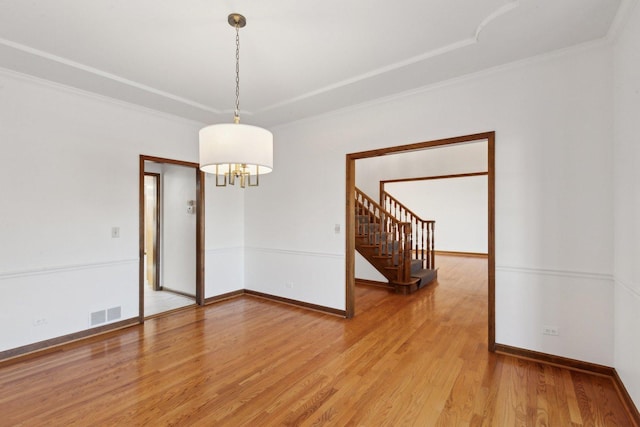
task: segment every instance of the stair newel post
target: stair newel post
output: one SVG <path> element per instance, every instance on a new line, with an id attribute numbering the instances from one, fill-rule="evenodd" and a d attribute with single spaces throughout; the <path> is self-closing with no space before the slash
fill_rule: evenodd
<path id="1" fill-rule="evenodd" d="M 434 243 L 435 225 L 435 221 L 429 221 L 430 231 L 429 251 L 430 257 L 430 264 L 429 268 L 434 269 L 435 267 L 435 254 L 434 250 L 435 246 Z"/>
<path id="2" fill-rule="evenodd" d="M 413 217 L 412 218 L 412 242 L 413 240 L 412 248 L 411 259 L 414 259 L 419 257 L 418 247 L 419 243 L 419 237 L 418 239 L 419 231 L 418 222 L 417 218 Z"/>
<path id="3" fill-rule="evenodd" d="M 375 207 L 374 214 L 374 228 L 372 240 L 370 240 L 372 244 L 376 245 L 378 254 L 383 256 L 383 247 L 381 243 L 381 238 L 384 231 L 382 224 L 382 215 L 379 209 Z"/>
<path id="4" fill-rule="evenodd" d="M 435 268 L 435 243 L 434 239 L 435 229 L 435 221 L 431 222 L 433 230 L 432 234 L 431 251 L 431 268 Z"/>
<path id="5" fill-rule="evenodd" d="M 397 276 L 399 281 L 404 281 L 404 276 L 403 261 L 404 261 L 402 249 L 403 249 L 402 232 L 402 223 L 395 223 L 394 241 L 398 241 L 397 248 L 394 244 L 394 253 L 393 255 L 397 265 L 399 267 L 397 271 Z"/>
<path id="6" fill-rule="evenodd" d="M 357 191 L 355 193 L 355 218 L 354 218 L 357 229 L 357 234 L 362 234 L 362 229 L 361 222 L 359 219 L 360 215 L 362 215 L 362 211 Z"/>
<path id="7" fill-rule="evenodd" d="M 421 258 L 423 268 L 429 268 L 427 259 L 424 252 L 428 253 L 427 243 L 428 229 L 428 224 L 422 220 L 420 230 L 420 260 Z"/>
<path id="8" fill-rule="evenodd" d="M 393 242 L 397 240 L 397 228 L 396 223 L 392 222 L 390 218 L 388 218 L 387 223 L 389 227 L 389 234 L 390 238 L 385 241 L 390 242 L 391 242 L 390 246 L 389 245 L 385 245 L 388 249 L 390 248 L 389 255 L 391 255 L 391 260 L 392 264 L 393 264 L 395 260 L 394 259 L 395 248 Z"/>
<path id="9" fill-rule="evenodd" d="M 404 250 L 403 257 L 403 279 L 405 282 L 409 280 L 411 276 L 411 253 L 412 241 L 411 223 L 405 222 L 403 225 L 404 236 L 403 237 Z"/>
<path id="10" fill-rule="evenodd" d="M 385 245 L 384 245 L 387 250 L 387 254 L 392 257 L 390 261 L 389 261 L 392 265 L 395 264 L 395 253 L 396 249 L 393 243 L 396 238 L 396 226 L 391 220 L 391 218 L 387 218 L 386 222 L 389 229 L 389 234 L 387 234 L 387 239 L 385 239 Z"/>
<path id="11" fill-rule="evenodd" d="M 431 245 L 432 233 L 431 222 L 428 222 L 424 225 L 426 225 L 426 229 L 427 233 L 425 244 L 427 249 L 426 254 L 426 258 L 427 268 L 432 268 L 431 265 L 431 255 L 432 249 Z"/>
<path id="12" fill-rule="evenodd" d="M 364 213 L 369 214 L 370 212 L 368 204 L 368 202 L 364 197 L 362 200 L 362 208 Z M 363 225 L 364 231 L 364 235 L 369 236 L 371 231 L 370 229 L 371 225 L 366 223 Z"/>

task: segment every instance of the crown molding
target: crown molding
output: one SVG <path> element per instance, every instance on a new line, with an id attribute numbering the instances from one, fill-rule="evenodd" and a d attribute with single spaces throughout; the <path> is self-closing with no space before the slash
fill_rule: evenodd
<path id="1" fill-rule="evenodd" d="M 621 0 L 621 4 L 607 33 L 605 37 L 606 39 L 611 41 L 615 40 L 624 27 L 625 27 L 630 16 L 639 3 L 639 0 Z"/>
<path id="2" fill-rule="evenodd" d="M 279 124 L 269 128 L 273 130 L 280 129 L 329 117 L 337 116 L 401 100 L 433 91 L 482 78 L 496 74 L 529 66 L 576 54 L 610 45 L 612 43 L 606 38 L 594 40 L 534 56 L 502 64 L 452 78 L 382 97 L 319 114 Z"/>
<path id="3" fill-rule="evenodd" d="M 22 81 L 79 96 L 135 111 L 152 115 L 165 119 L 169 119 L 175 122 L 201 126 L 206 122 L 187 118 L 186 117 L 158 110 L 138 104 L 111 97 L 50 80 L 2 67 L 0 67 L 0 76 Z"/>
<path id="4" fill-rule="evenodd" d="M 221 111 L 208 106 L 177 95 L 148 86 L 96 68 L 74 61 L 22 44 L 5 39 L 0 38 L 0 44 L 13 49 L 32 55 L 51 61 L 95 75 L 125 85 L 178 102 L 215 114 L 221 113 Z"/>
<path id="5" fill-rule="evenodd" d="M 519 6 L 519 0 L 511 0 L 488 15 L 477 25 L 472 37 L 466 38 L 412 57 L 401 61 L 378 68 L 373 70 L 306 93 L 256 110 L 256 113 L 262 113 L 286 106 L 301 101 L 344 87 L 418 63 L 442 55 L 473 45 L 478 43 L 480 34 L 484 28 L 499 17 L 516 8 Z"/>

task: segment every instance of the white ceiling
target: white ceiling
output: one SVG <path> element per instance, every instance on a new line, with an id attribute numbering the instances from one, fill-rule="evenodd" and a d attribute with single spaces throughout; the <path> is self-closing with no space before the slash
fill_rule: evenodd
<path id="1" fill-rule="evenodd" d="M 399 93 L 520 59 L 606 37 L 623 12 L 634 0 L 333 0 L 303 2 L 299 0 L 55 0 L 0 0 L 0 67 L 10 69 L 206 123 L 230 122 L 235 101 L 235 31 L 227 22 L 228 13 L 237 12 L 246 15 L 248 25 L 240 31 L 240 90 L 241 115 L 243 123 L 273 126 Z"/>

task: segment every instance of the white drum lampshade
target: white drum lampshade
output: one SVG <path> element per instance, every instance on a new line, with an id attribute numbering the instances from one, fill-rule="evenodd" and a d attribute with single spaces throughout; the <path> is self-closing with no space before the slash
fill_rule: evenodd
<path id="1" fill-rule="evenodd" d="M 211 125 L 201 129 L 199 133 L 199 149 L 200 169 L 207 173 L 222 175 L 229 174 L 231 168 L 235 165 L 246 165 L 248 172 L 252 175 L 261 175 L 271 172 L 273 167 L 273 136 L 271 132 L 259 127 L 237 123 Z"/>

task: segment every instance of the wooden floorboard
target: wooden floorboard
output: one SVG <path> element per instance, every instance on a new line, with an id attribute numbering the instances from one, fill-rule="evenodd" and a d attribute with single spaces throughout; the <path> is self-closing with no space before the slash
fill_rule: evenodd
<path id="1" fill-rule="evenodd" d="M 82 343 L 70 344 L 53 353 L 20 361 L 0 368 L 0 426 L 125 425 L 292 426 L 633 426 L 610 378 L 487 352 L 487 259 L 440 255 L 437 261 L 440 268 L 437 282 L 410 295 L 397 295 L 384 289 L 367 286 L 356 287 L 356 317 L 347 320 L 246 295 L 201 308 L 190 308 Z"/>

